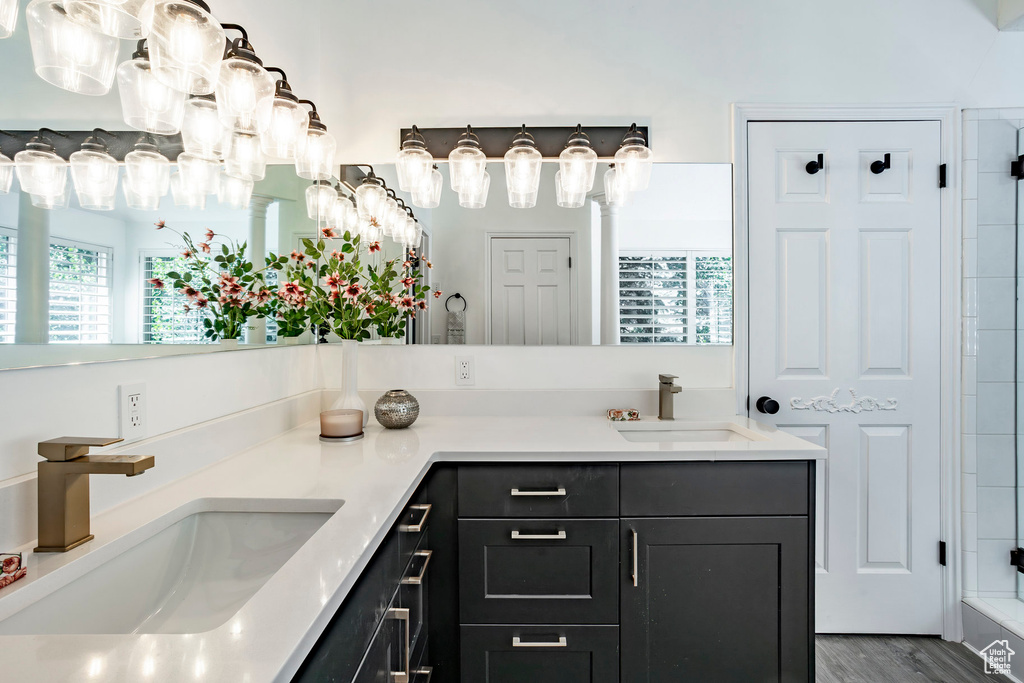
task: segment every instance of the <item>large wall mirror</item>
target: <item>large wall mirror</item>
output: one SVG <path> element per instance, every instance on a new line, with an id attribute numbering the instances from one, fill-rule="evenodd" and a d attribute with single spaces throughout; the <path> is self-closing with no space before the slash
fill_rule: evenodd
<path id="1" fill-rule="evenodd" d="M 418 316 L 414 342 L 437 344 L 544 345 L 726 345 L 733 344 L 732 169 L 730 164 L 655 163 L 649 189 L 634 194 L 626 206 L 608 206 L 601 182 L 607 164 L 600 164 L 594 189 L 581 208 L 568 209 L 557 206 L 554 178 L 558 163 L 544 161 L 537 206 L 526 210 L 508 206 L 503 163 L 489 162 L 490 190 L 485 208 L 462 208 L 457 194 L 449 189 L 446 164 L 440 165 L 446 184 L 439 207 L 415 212 L 426 228 L 422 250 L 434 266 L 426 272 L 431 287 L 444 293 L 424 315 Z M 389 185 L 397 186 L 394 167 L 374 167 Z M 387 258 L 394 245 L 386 245 L 382 257 Z"/>

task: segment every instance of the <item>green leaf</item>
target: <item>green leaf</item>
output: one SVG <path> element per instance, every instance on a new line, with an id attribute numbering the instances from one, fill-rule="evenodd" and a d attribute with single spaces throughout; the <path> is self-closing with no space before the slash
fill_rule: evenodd
<path id="1" fill-rule="evenodd" d="M 223 255 L 227 256 L 230 252 L 227 245 L 222 243 L 221 248 Z"/>

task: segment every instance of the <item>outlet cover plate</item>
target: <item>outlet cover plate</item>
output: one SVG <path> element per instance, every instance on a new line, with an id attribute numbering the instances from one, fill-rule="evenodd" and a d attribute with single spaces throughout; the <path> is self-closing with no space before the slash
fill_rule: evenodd
<path id="1" fill-rule="evenodd" d="M 475 386 L 475 365 L 473 356 L 455 356 L 455 386 Z"/>
<path id="2" fill-rule="evenodd" d="M 146 391 L 146 387 L 144 383 L 119 386 L 119 430 L 124 442 L 130 442 L 145 438 L 148 430 Z"/>

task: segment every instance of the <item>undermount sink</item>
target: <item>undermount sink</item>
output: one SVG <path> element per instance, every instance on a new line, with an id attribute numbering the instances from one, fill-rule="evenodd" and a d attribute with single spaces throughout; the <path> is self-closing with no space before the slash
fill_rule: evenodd
<path id="1" fill-rule="evenodd" d="M 741 426 L 730 422 L 699 422 L 668 421 L 664 422 L 629 422 L 617 423 L 613 426 L 626 441 L 641 443 L 716 443 L 766 441 L 767 438 Z"/>
<path id="2" fill-rule="evenodd" d="M 343 504 L 343 500 L 199 499 L 149 524 L 139 539 L 65 585 L 58 574 L 71 570 L 76 563 L 91 559 L 90 554 L 37 581 L 61 585 L 0 622 L 0 635 L 77 634 L 175 634 L 207 632 L 227 622 Z M 94 554 L 98 555 L 108 548 L 98 548 Z"/>

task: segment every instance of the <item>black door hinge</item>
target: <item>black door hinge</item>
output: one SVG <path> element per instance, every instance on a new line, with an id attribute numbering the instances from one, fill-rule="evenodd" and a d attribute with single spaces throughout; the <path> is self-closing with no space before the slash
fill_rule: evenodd
<path id="1" fill-rule="evenodd" d="M 1011 176 L 1019 180 L 1024 179 L 1024 155 L 1018 156 L 1016 161 L 1011 162 L 1011 171 L 1010 169 Z"/>
<path id="2" fill-rule="evenodd" d="M 939 188 L 947 188 L 947 164 L 941 164 L 939 168 Z"/>
<path id="3" fill-rule="evenodd" d="M 941 566 L 946 566 L 947 562 L 947 557 L 946 542 L 940 540 L 939 545 L 939 562 Z"/>
<path id="4" fill-rule="evenodd" d="M 1017 547 L 1019 548 L 1010 551 L 1010 564 L 1016 568 L 1019 573 L 1024 573 L 1024 548 Z"/>

